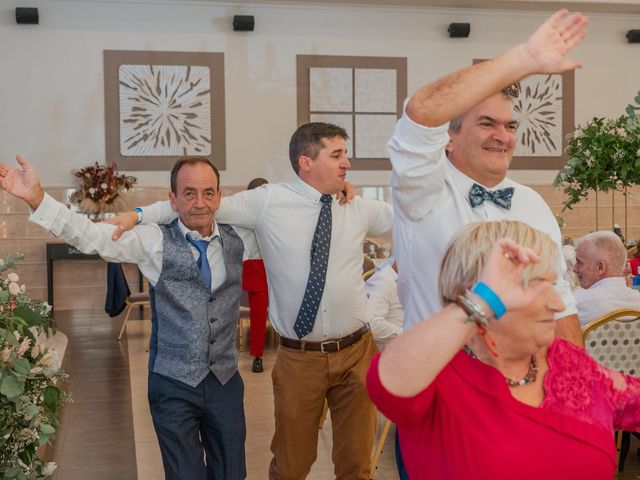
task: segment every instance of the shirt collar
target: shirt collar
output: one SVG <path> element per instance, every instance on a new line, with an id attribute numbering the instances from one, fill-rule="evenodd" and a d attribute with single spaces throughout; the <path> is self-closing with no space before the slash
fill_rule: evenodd
<path id="1" fill-rule="evenodd" d="M 178 219 L 178 224 L 180 229 L 182 233 L 186 238 L 187 234 L 190 234 L 190 238 L 194 240 L 204 240 L 209 241 L 217 237 L 220 238 L 220 233 L 219 228 L 217 222 L 214 221 L 213 226 L 212 234 L 210 236 L 204 237 L 198 232 L 193 230 L 189 230 L 182 222 L 181 219 Z"/>
<path id="2" fill-rule="evenodd" d="M 304 181 L 300 177 L 296 177 L 294 184 L 294 188 L 300 193 L 304 196 L 311 200 L 315 203 L 319 204 L 321 203 L 320 199 L 323 194 L 310 185 Z"/>
<path id="3" fill-rule="evenodd" d="M 601 279 L 596 282 L 589 287 L 589 289 L 607 286 L 623 286 L 626 288 L 628 288 L 624 277 L 608 277 Z"/>
<path id="4" fill-rule="evenodd" d="M 500 183 L 493 187 L 486 187 L 479 182 L 466 175 L 455 167 L 455 166 L 448 158 L 447 161 L 452 178 L 459 192 L 469 192 L 474 183 L 476 183 L 482 186 L 488 190 L 493 191 L 513 186 L 513 182 L 509 178 L 505 177 Z"/>

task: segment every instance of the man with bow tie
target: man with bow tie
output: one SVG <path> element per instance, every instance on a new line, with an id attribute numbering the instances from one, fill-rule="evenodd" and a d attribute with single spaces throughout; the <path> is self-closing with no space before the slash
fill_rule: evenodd
<path id="1" fill-rule="evenodd" d="M 395 215 L 394 226 L 394 249 L 399 267 L 398 289 L 405 312 L 405 331 L 441 309 L 437 284 L 440 262 L 450 239 L 462 226 L 470 222 L 508 219 L 523 221 L 549 235 L 560 244 L 560 231 L 554 216 L 545 202 L 535 191 L 508 178 L 507 173 L 516 143 L 517 119 L 513 118 L 511 98 L 518 95 L 517 82 L 528 75 L 539 73 L 558 73 L 579 67 L 579 63 L 565 57 L 586 35 L 586 18 L 561 10 L 551 17 L 524 43 L 491 60 L 474 65 L 444 77 L 418 90 L 406 103 L 404 115 L 398 122 L 394 135 L 389 142 L 390 156 L 393 165 L 392 184 Z M 563 274 L 567 267 L 559 254 L 557 288 L 567 309 L 558 316 L 556 334 L 578 344 L 582 343 L 575 302 Z"/>

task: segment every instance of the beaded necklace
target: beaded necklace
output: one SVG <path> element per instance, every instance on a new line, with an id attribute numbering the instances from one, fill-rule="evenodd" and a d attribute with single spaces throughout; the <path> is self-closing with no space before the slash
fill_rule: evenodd
<path id="1" fill-rule="evenodd" d="M 519 380 L 514 380 L 504 375 L 503 376 L 507 383 L 509 387 L 516 387 L 525 385 L 536 382 L 538 370 L 536 355 L 532 355 L 531 357 L 529 369 L 527 373 L 523 379 Z M 464 347 L 464 351 L 472 357 L 479 360 L 478 356 L 475 353 L 471 348 L 466 345 Z"/>

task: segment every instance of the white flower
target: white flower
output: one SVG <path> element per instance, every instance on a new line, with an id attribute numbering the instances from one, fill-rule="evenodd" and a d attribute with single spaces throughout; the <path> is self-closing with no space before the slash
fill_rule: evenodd
<path id="1" fill-rule="evenodd" d="M 28 338 L 24 338 L 21 343 L 16 352 L 17 356 L 20 357 L 26 352 L 30 345 L 30 339 Z"/>
<path id="2" fill-rule="evenodd" d="M 87 173 L 84 174 L 85 177 L 90 178 L 91 178 L 91 174 L 87 172 Z"/>
<path id="3" fill-rule="evenodd" d="M 12 272 L 7 275 L 7 280 L 11 282 L 18 282 L 19 280 L 19 276 L 14 272 Z"/>
<path id="4" fill-rule="evenodd" d="M 16 295 L 20 293 L 20 287 L 17 283 L 13 282 L 11 282 L 8 287 L 9 291 L 12 295 Z"/>
<path id="5" fill-rule="evenodd" d="M 90 194 L 94 194 L 96 192 L 95 188 L 91 187 L 92 188 L 88 188 L 90 189 L 88 190 Z"/>
<path id="6" fill-rule="evenodd" d="M 31 350 L 31 356 L 32 358 L 36 358 L 40 353 L 40 346 L 36 344 Z"/>
<path id="7" fill-rule="evenodd" d="M 6 348 L 0 353 L 0 357 L 4 363 L 5 362 L 8 360 L 8 359 L 11 353 L 11 349 L 7 348 Z"/>
<path id="8" fill-rule="evenodd" d="M 107 190 L 108 186 L 107 183 L 103 183 L 102 182 L 101 187 L 103 190 Z"/>
<path id="9" fill-rule="evenodd" d="M 20 291 L 21 293 L 25 293 L 26 291 L 26 286 L 27 285 L 24 284 L 20 285 Z"/>
<path id="10" fill-rule="evenodd" d="M 55 360 L 54 356 L 49 352 L 48 352 L 40 359 L 39 364 L 40 365 L 44 367 L 49 367 L 53 365 L 55 361 Z"/>
<path id="11" fill-rule="evenodd" d="M 43 466 L 42 470 L 42 474 L 47 476 L 52 474 L 56 469 L 58 465 L 54 462 L 48 462 Z"/>
<path id="12" fill-rule="evenodd" d="M 35 375 L 41 373 L 43 369 L 42 367 L 34 367 L 30 369 L 30 374 Z"/>

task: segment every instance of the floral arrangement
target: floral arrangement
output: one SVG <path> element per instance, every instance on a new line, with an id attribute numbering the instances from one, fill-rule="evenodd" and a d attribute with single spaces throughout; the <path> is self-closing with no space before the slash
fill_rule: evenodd
<path id="1" fill-rule="evenodd" d="M 79 188 L 70 196 L 70 202 L 79 206 L 80 210 L 87 213 L 112 212 L 127 209 L 122 197 L 122 193 L 130 189 L 137 181 L 135 177 L 122 174 L 118 174 L 116 164 L 112 163 L 108 165 L 98 164 L 97 162 L 93 165 L 82 168 L 73 172 L 76 177 L 80 178 L 81 184 Z"/>
<path id="2" fill-rule="evenodd" d="M 56 350 L 47 346 L 44 341 L 55 332 L 55 326 L 50 314 L 50 307 L 46 303 L 31 299 L 25 291 L 25 285 L 19 285 L 19 277 L 14 271 L 0 279 L 0 479 L 39 480 L 48 478 L 56 467 L 55 463 L 43 461 L 38 455 L 37 450 L 48 443 L 58 425 L 57 407 L 69 400 L 68 394 L 59 387 L 68 377 L 60 368 L 60 361 Z M 0 274 L 15 267 L 15 261 L 23 259 L 23 255 L 17 254 L 0 259 Z"/>
<path id="3" fill-rule="evenodd" d="M 592 191 L 606 192 L 612 190 L 622 190 L 626 187 L 640 184 L 640 117 L 635 113 L 640 107 L 628 104 L 625 114 L 615 119 L 608 119 L 595 117 L 583 126 L 578 125 L 577 129 L 567 137 L 568 143 L 566 149 L 569 159 L 554 181 L 555 186 L 564 186 L 563 191 L 568 197 L 563 209 L 569 209 Z M 640 105 L 640 91 L 634 100 Z"/>

